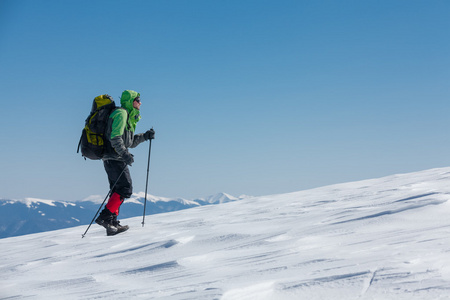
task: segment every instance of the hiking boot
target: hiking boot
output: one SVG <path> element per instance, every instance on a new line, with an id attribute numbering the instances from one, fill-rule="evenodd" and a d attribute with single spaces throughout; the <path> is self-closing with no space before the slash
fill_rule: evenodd
<path id="1" fill-rule="evenodd" d="M 112 225 L 117 228 L 117 232 L 114 234 L 117 234 L 128 230 L 129 228 L 129 226 L 127 225 L 120 225 L 120 221 L 117 220 L 117 215 L 114 215 L 113 218 Z"/>
<path id="2" fill-rule="evenodd" d="M 107 236 L 114 235 L 118 233 L 118 228 L 114 226 L 113 222 L 115 214 L 111 213 L 107 208 L 104 208 L 103 210 L 95 221 L 98 225 L 102 226 L 106 229 L 107 235 Z"/>

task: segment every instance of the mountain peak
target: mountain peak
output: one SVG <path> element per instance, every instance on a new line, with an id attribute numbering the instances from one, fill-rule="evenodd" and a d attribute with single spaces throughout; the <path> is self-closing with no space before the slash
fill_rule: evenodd
<path id="1" fill-rule="evenodd" d="M 234 201 L 239 200 L 239 199 L 233 196 L 223 192 L 212 195 L 211 195 L 203 199 L 200 199 L 210 204 L 220 204 Z"/>

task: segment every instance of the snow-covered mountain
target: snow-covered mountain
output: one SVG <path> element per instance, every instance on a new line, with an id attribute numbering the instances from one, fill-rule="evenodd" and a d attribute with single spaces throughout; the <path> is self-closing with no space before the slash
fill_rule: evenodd
<path id="1" fill-rule="evenodd" d="M 103 228 L 94 225 L 83 240 L 84 226 L 23 236 L 1 239 L 0 274 L 0 298 L 11 299 L 167 299 L 171 300 L 210 299 L 232 300 L 257 299 L 289 300 L 294 299 L 381 299 L 385 300 L 450 299 L 450 167 L 398 175 L 377 179 L 330 186 L 287 194 L 251 198 L 215 206 L 203 206 L 185 210 L 155 215 L 142 227 L 140 217 L 123 220 L 131 229 L 117 236 L 107 237 Z"/>
<path id="2" fill-rule="evenodd" d="M 93 195 L 87 198 L 82 201 L 73 203 L 69 202 L 31 198 L 27 198 L 19 200 L 0 199 L 0 238 L 22 235 L 72 227 L 85 224 L 89 224 L 105 197 Z M 223 193 L 204 198 L 189 200 L 178 198 L 174 199 L 149 195 L 147 196 L 146 214 L 151 215 L 160 213 L 180 210 L 205 205 L 211 205 L 236 201 L 243 198 L 239 198 Z M 131 198 L 126 200 L 121 209 L 120 218 L 126 218 L 138 216 L 142 216 L 145 193 L 141 193 L 133 194 Z"/>

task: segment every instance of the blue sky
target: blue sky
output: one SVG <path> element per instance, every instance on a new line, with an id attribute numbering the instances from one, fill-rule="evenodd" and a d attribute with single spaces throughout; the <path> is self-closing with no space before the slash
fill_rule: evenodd
<path id="1" fill-rule="evenodd" d="M 152 145 L 149 192 L 160 196 L 194 198 L 221 192 L 233 194 L 263 195 L 296 191 L 331 184 L 450 165 L 450 17 L 450 1 L 236 1 L 69 1 L 1 0 L 0 5 L 0 86 L 2 100 L 0 198 L 36 197 L 58 200 L 78 200 L 94 194 L 105 195 L 108 191 L 106 175 L 101 162 L 83 160 L 76 152 L 76 146 L 93 98 L 107 92 L 118 101 L 122 90 L 132 89 L 141 93 L 143 117 L 136 128 L 138 133 L 154 127 L 157 135 Z M 144 191 L 148 149 L 147 142 L 130 151 L 135 155 L 135 163 L 131 169 L 135 192 Z"/>

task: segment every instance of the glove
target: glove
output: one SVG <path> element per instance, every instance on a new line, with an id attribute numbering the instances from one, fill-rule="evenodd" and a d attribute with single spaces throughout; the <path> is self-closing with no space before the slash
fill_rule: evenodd
<path id="1" fill-rule="evenodd" d="M 144 136 L 145 140 L 154 139 L 155 137 L 155 131 L 153 129 L 153 128 L 144 133 Z"/>
<path id="2" fill-rule="evenodd" d="M 125 152 L 122 156 L 122 157 L 127 165 L 131 166 L 132 164 L 133 162 L 134 164 L 134 159 L 133 155 L 128 152 Z"/>

